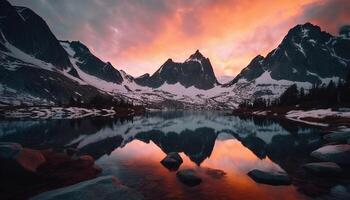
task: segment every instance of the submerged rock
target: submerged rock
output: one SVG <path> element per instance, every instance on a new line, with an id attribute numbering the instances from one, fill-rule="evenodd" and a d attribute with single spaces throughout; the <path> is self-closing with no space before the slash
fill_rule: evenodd
<path id="1" fill-rule="evenodd" d="M 248 176 L 252 178 L 255 181 L 259 183 L 267 184 L 272 185 L 290 185 L 291 183 L 291 179 L 287 173 L 283 172 L 269 172 L 256 169 L 254 169 L 248 173 Z"/>
<path id="2" fill-rule="evenodd" d="M 223 170 L 217 169 L 213 169 L 209 168 L 205 170 L 205 173 L 209 176 L 213 178 L 218 179 L 223 178 L 226 174 Z"/>
<path id="3" fill-rule="evenodd" d="M 328 145 L 320 148 L 316 150 L 311 153 L 311 156 L 321 160 L 323 161 L 332 162 L 336 162 L 334 163 L 349 165 L 350 163 L 350 145 L 348 144 L 342 144 L 340 145 Z"/>
<path id="4" fill-rule="evenodd" d="M 303 165 L 303 168 L 308 171 L 316 174 L 331 175 L 338 174 L 342 172 L 342 169 L 336 163 L 330 162 L 320 162 L 316 163 L 310 163 Z"/>
<path id="5" fill-rule="evenodd" d="M 324 136 L 324 139 L 329 142 L 333 142 L 346 143 L 350 138 L 350 132 L 337 132 L 335 133 L 331 133 Z"/>
<path id="6" fill-rule="evenodd" d="M 183 169 L 185 170 L 178 171 L 177 174 L 176 174 L 179 180 L 186 185 L 190 186 L 194 186 L 199 185 L 202 181 L 202 179 L 198 176 L 194 170 L 190 169 Z"/>
<path id="7" fill-rule="evenodd" d="M 172 153 L 168 153 L 166 157 L 161 161 L 162 165 L 169 169 L 169 170 L 174 171 L 178 170 L 178 169 L 183 162 L 183 160 L 180 155 L 176 152 L 170 152 Z"/>
<path id="8" fill-rule="evenodd" d="M 62 188 L 46 192 L 33 197 L 29 199 L 32 200 L 75 200 L 79 199 L 100 200 L 110 200 L 114 199 L 123 200 L 139 200 L 143 199 L 143 196 L 135 191 L 123 185 L 113 176 L 104 176 L 100 177 L 87 181 L 81 182 L 77 184 Z"/>

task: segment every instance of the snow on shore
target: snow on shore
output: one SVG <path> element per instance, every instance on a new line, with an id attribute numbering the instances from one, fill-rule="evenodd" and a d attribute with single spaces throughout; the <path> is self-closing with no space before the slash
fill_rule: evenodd
<path id="1" fill-rule="evenodd" d="M 289 111 L 286 115 L 286 119 L 287 118 L 291 120 L 301 122 L 312 125 L 321 126 L 329 126 L 326 123 L 312 122 L 305 120 L 305 118 L 309 118 L 322 119 L 326 117 L 335 117 L 350 118 L 350 110 L 346 109 L 340 109 L 337 111 L 333 110 L 329 108 L 330 109 L 318 109 L 305 111 L 303 110 L 293 110 Z"/>

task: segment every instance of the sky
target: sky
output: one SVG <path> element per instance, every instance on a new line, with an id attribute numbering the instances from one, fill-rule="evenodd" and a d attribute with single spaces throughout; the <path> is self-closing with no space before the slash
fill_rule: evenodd
<path id="1" fill-rule="evenodd" d="M 337 36 L 340 26 L 350 23 L 350 0 L 212 0 L 30 0 L 10 0 L 11 4 L 29 7 L 42 17 L 46 21 L 57 38 L 61 40 L 78 40 L 84 43 L 100 59 L 111 62 L 116 69 L 121 69 L 134 76 L 139 76 L 145 73 L 153 74 L 169 57 L 178 62 L 183 62 L 198 49 L 211 60 L 216 76 L 235 76 L 258 54 L 265 56 L 269 52 L 278 46 L 290 28 L 298 24 L 310 22 L 320 26 L 322 30 Z"/>

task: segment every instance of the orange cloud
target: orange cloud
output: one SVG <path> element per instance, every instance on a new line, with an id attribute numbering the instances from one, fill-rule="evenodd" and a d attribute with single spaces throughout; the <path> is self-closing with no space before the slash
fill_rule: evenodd
<path id="1" fill-rule="evenodd" d="M 324 30 L 335 34 L 340 25 L 349 24 L 350 20 L 350 0 L 252 0 L 248 1 L 240 0 L 174 0 L 170 1 L 160 0 L 116 0 L 110 1 L 80 0 L 70 1 L 66 0 L 58 1 L 33 1 L 9 0 L 15 5 L 21 5 L 30 7 L 46 20 L 59 39 L 80 40 L 84 43 L 99 57 L 106 61 L 110 61 L 116 68 L 123 69 L 131 74 L 136 76 L 147 72 L 152 73 L 158 69 L 169 57 L 177 61 L 183 61 L 198 48 L 204 55 L 210 58 L 216 75 L 236 75 L 258 54 L 265 55 L 279 44 L 290 28 L 309 21 L 318 25 Z"/>
<path id="2" fill-rule="evenodd" d="M 199 48 L 204 54 L 210 58 L 214 67 L 216 74 L 220 75 L 227 74 L 231 75 L 239 73 L 240 70 L 248 64 L 250 60 L 258 54 L 266 54 L 276 46 L 293 23 L 289 20 L 302 12 L 304 6 L 317 0 L 275 1 L 255 1 L 218 1 L 214 3 L 197 4 L 188 6 L 182 5 L 171 15 L 159 21 L 159 26 L 163 27 L 162 32 L 157 32 L 151 40 L 131 46 L 123 50 L 116 62 L 123 59 L 128 63 L 129 60 L 137 60 L 133 62 L 137 67 L 134 71 L 131 67 L 127 70 L 139 75 L 145 72 L 153 72 L 169 57 L 179 61 L 183 61 L 192 53 Z M 184 26 L 189 19 L 188 17 L 197 19 L 191 24 Z M 183 28 L 189 26 L 195 29 L 190 31 Z M 288 22 L 282 27 L 283 22 Z M 148 63 L 143 62 L 146 59 Z"/>

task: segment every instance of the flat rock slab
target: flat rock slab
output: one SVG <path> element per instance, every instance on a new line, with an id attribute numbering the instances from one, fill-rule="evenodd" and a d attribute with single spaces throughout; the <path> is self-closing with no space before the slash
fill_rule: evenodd
<path id="1" fill-rule="evenodd" d="M 202 181 L 202 180 L 197 174 L 194 170 L 190 169 L 185 169 L 177 172 L 177 174 L 176 174 L 179 180 L 186 185 L 190 186 L 194 186 L 199 185 Z"/>
<path id="2" fill-rule="evenodd" d="M 342 171 L 341 167 L 337 164 L 332 162 L 318 162 L 316 163 L 310 163 L 303 165 L 303 168 L 307 171 L 317 174 L 329 175 L 333 175 L 341 173 Z"/>
<path id="3" fill-rule="evenodd" d="M 78 200 L 82 199 L 95 200 L 116 200 L 114 199 L 123 200 L 142 200 L 144 197 L 137 192 L 123 185 L 113 176 L 103 176 L 87 181 L 81 182 L 77 184 L 62 188 L 46 192 L 30 198 L 30 200 Z"/>
<path id="4" fill-rule="evenodd" d="M 335 132 L 337 133 L 332 133 L 324 135 L 324 137 L 323 137 L 326 141 L 331 142 L 347 143 L 347 142 L 350 138 L 350 132 Z"/>
<path id="5" fill-rule="evenodd" d="M 348 144 L 341 144 L 339 145 L 328 145 L 320 148 L 316 150 L 311 153 L 311 156 L 323 161 L 332 162 L 339 164 L 349 165 L 350 163 L 350 145 Z"/>
<path id="6" fill-rule="evenodd" d="M 290 185 L 291 183 L 291 179 L 288 174 L 287 174 L 284 172 L 269 172 L 256 169 L 253 170 L 249 172 L 248 171 L 248 176 L 252 178 L 255 181 L 259 183 L 271 185 Z"/>

